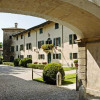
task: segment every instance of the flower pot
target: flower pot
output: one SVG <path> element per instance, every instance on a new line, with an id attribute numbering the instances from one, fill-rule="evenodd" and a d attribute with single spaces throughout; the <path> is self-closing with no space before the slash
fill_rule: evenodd
<path id="1" fill-rule="evenodd" d="M 78 68 L 78 64 L 76 63 L 74 63 L 76 68 Z"/>

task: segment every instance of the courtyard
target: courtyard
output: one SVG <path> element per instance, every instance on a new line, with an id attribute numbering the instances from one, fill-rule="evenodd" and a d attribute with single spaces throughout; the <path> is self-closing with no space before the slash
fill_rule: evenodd
<path id="1" fill-rule="evenodd" d="M 2 65 L 0 65 L 0 100 L 78 100 L 78 93 L 75 89 L 71 89 L 58 87 L 54 85 L 50 85 L 34 81 L 31 80 L 31 69 L 29 68 L 21 68 L 8 66 Z M 35 77 L 37 78 L 38 77 L 34 75 L 34 77 Z"/>

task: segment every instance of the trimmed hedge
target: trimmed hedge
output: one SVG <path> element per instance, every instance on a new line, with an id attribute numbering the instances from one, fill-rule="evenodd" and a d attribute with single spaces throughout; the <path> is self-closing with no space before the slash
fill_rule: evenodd
<path id="1" fill-rule="evenodd" d="M 19 61 L 19 66 L 27 67 L 27 65 L 28 63 L 32 63 L 32 59 L 30 58 L 24 58 Z"/>
<path id="2" fill-rule="evenodd" d="M 2 60 L 0 60 L 0 64 L 2 64 Z"/>
<path id="3" fill-rule="evenodd" d="M 18 59 L 14 59 L 14 66 L 19 66 L 19 62 L 21 59 L 19 57 Z"/>
<path id="4" fill-rule="evenodd" d="M 28 64 L 27 68 L 28 67 L 29 68 L 40 69 L 44 69 L 45 65 L 43 64 Z"/>
<path id="5" fill-rule="evenodd" d="M 3 65 L 7 65 L 14 66 L 14 63 L 12 62 L 3 62 Z"/>
<path id="6" fill-rule="evenodd" d="M 65 75 L 63 68 L 61 65 L 62 64 L 56 63 L 50 63 L 46 65 L 45 66 L 43 72 L 43 79 L 46 83 L 51 84 L 56 84 L 56 76 L 59 71 L 62 75 L 62 79 L 64 79 Z"/>

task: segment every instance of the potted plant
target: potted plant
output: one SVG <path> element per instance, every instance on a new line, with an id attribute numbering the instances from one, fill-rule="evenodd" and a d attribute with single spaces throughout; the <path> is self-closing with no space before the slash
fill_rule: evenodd
<path id="1" fill-rule="evenodd" d="M 47 52 L 45 53 L 51 52 L 54 47 L 53 44 L 44 44 L 40 47 L 44 50 L 43 51 Z"/>
<path id="2" fill-rule="evenodd" d="M 75 67 L 78 68 L 78 60 L 74 60 Z"/>

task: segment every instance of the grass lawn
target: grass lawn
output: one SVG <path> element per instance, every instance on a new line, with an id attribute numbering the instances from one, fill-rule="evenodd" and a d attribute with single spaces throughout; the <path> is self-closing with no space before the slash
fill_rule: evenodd
<path id="1" fill-rule="evenodd" d="M 65 75 L 65 79 L 62 83 L 62 85 L 66 85 L 75 83 L 76 81 L 76 74 L 68 74 L 70 75 Z M 44 82 L 42 78 L 38 78 L 36 79 L 32 79 L 39 82 Z"/>
<path id="2" fill-rule="evenodd" d="M 63 67 L 64 71 L 76 70 L 76 68 L 74 67 Z"/>
<path id="3" fill-rule="evenodd" d="M 76 83 L 76 74 L 67 74 L 69 75 L 65 75 L 65 80 L 61 83 L 64 85 L 66 85 Z"/>
<path id="4" fill-rule="evenodd" d="M 34 81 L 43 82 L 44 82 L 43 79 L 44 78 L 36 78 L 38 79 L 33 79 Z"/>

